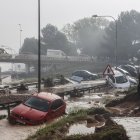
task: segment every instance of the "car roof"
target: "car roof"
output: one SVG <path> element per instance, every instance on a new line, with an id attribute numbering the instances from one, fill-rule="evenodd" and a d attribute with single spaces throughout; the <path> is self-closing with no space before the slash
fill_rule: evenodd
<path id="1" fill-rule="evenodd" d="M 77 70 L 73 72 L 73 74 L 77 72 L 85 72 L 89 74 L 98 75 L 87 70 Z"/>
<path id="2" fill-rule="evenodd" d="M 119 67 L 117 67 L 116 70 L 118 70 L 119 72 L 119 70 L 125 73 L 128 73 L 129 75 L 129 72 Z"/>
<path id="3" fill-rule="evenodd" d="M 47 92 L 39 92 L 41 93 L 36 93 L 32 95 L 34 96 L 45 99 L 51 102 L 57 99 L 61 99 L 61 97 L 55 94 L 54 94 Z"/>
<path id="4" fill-rule="evenodd" d="M 125 74 L 123 74 L 119 71 L 113 68 L 114 76 L 114 77 L 123 76 Z"/>

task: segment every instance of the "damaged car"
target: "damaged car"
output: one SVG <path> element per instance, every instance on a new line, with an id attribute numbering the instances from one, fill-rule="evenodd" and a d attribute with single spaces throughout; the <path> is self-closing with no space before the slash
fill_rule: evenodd
<path id="1" fill-rule="evenodd" d="M 57 95 L 50 93 L 44 92 L 40 92 L 42 93 L 36 93 L 32 95 L 29 99 L 17 106 L 13 108 L 11 112 L 10 111 L 10 115 L 9 119 L 10 123 L 17 123 L 31 125 L 35 125 L 43 123 L 47 121 L 63 115 L 64 113 L 65 115 L 66 104 L 62 98 Z"/>

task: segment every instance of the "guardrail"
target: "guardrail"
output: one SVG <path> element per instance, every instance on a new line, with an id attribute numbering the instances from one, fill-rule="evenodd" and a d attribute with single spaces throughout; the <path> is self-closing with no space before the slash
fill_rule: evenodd
<path id="1" fill-rule="evenodd" d="M 41 55 L 41 60 L 44 61 L 73 61 L 71 62 L 78 61 L 92 61 L 97 60 L 93 57 L 87 56 L 80 57 L 82 56 L 68 56 L 54 57 L 50 57 L 43 55 Z M 20 54 L 15 56 L 15 60 L 20 60 L 21 59 L 26 60 L 24 59 L 29 60 L 38 60 L 38 56 L 33 54 L 28 55 L 30 54 Z"/>

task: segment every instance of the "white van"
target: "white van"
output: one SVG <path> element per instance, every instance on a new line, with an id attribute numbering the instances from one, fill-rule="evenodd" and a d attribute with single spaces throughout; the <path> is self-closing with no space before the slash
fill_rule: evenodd
<path id="1" fill-rule="evenodd" d="M 116 70 L 112 70 L 114 71 L 114 75 L 108 75 L 107 79 L 109 83 L 110 84 L 115 88 L 119 89 L 128 90 L 130 86 L 131 85 L 129 80 L 127 79 L 126 75 L 125 75 L 120 72 Z"/>
<path id="2" fill-rule="evenodd" d="M 61 50 L 59 50 L 47 49 L 47 57 L 66 57 L 66 54 Z"/>

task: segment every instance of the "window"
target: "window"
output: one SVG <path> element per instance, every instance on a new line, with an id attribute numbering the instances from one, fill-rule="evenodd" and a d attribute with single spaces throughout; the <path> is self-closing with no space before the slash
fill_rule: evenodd
<path id="1" fill-rule="evenodd" d="M 128 81 L 125 76 L 119 76 L 117 77 L 116 78 L 116 83 L 122 84 L 120 83 L 126 83 Z"/>
<path id="2" fill-rule="evenodd" d="M 51 106 L 51 109 L 54 110 L 55 110 L 63 105 L 64 103 L 61 99 L 57 99 L 59 100 L 54 101 Z"/>
<path id="3" fill-rule="evenodd" d="M 28 99 L 24 104 L 25 105 L 38 110 L 42 111 L 47 112 L 49 108 L 49 102 L 46 100 L 40 98 L 34 97 L 32 97 Z"/>

